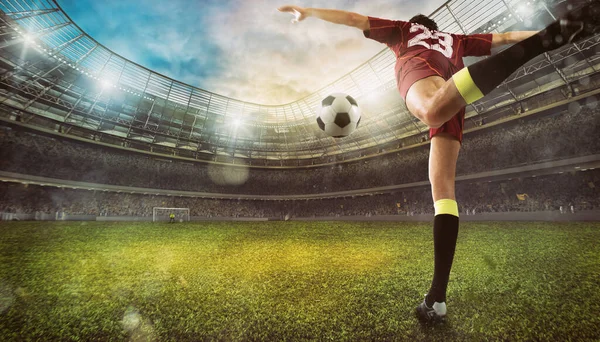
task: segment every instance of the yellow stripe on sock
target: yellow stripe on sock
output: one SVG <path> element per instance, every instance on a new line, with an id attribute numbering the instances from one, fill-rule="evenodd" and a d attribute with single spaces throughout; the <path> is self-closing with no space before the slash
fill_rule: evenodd
<path id="1" fill-rule="evenodd" d="M 474 82 L 467 67 L 466 67 L 453 75 L 452 79 L 459 92 L 468 105 L 484 97 L 484 95 Z"/>
<path id="2" fill-rule="evenodd" d="M 435 216 L 443 214 L 447 214 L 459 217 L 457 202 L 455 200 L 449 199 L 441 199 L 443 200 L 439 200 L 434 203 L 435 212 Z"/>

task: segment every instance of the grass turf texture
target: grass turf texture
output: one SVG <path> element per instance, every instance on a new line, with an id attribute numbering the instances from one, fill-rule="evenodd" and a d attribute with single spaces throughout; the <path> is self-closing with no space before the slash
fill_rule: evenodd
<path id="1" fill-rule="evenodd" d="M 429 286 L 433 267 L 433 246 L 430 224 L 386 223 L 295 222 L 162 224 L 136 223 L 22 223 L 2 223 L 0 229 L 0 340 L 146 340 L 169 341 L 204 340 L 448 340 L 600 340 L 600 249 L 600 224 L 596 223 L 462 223 L 448 295 L 449 321 L 443 326 L 422 327 L 412 313 Z"/>

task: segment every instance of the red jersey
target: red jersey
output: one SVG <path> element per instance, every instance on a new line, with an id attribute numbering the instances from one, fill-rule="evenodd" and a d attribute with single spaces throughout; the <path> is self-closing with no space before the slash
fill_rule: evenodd
<path id="1" fill-rule="evenodd" d="M 468 56 L 482 56 L 491 54 L 492 34 L 459 35 L 430 30 L 422 25 L 414 23 L 369 17 L 370 29 L 364 32 L 365 36 L 387 45 L 396 55 L 395 75 L 400 96 L 405 99 L 410 88 L 416 81 L 432 76 L 439 76 L 446 80 L 450 79 L 453 74 L 464 68 L 463 57 Z M 462 143 L 465 111 L 463 107 L 454 117 L 439 128 L 430 128 L 429 132 L 430 138 L 441 132 L 452 134 L 458 141 Z"/>
<path id="2" fill-rule="evenodd" d="M 370 29 L 364 32 L 365 37 L 370 38 L 386 45 L 394 52 L 397 58 L 395 70 L 397 76 L 404 63 L 410 59 L 420 54 L 429 50 L 437 51 L 444 55 L 451 63 L 457 71 L 464 67 L 462 58 L 466 56 L 482 56 L 491 54 L 492 34 L 481 34 L 463 35 L 432 31 L 420 24 L 413 23 L 397 20 L 389 20 L 369 17 Z"/>

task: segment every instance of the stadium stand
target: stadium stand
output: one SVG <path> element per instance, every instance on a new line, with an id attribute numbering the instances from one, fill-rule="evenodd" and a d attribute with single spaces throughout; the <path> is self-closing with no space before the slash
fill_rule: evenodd
<path id="1" fill-rule="evenodd" d="M 158 158 L 143 154 L 102 147 L 97 145 L 1 126 L 0 133 L 0 171 L 103 184 L 173 190 L 181 190 L 231 194 L 280 195 L 313 194 L 403 184 L 427 180 L 428 144 L 377 157 L 323 167 L 278 169 L 244 168 L 230 167 L 226 170 L 200 162 L 189 162 L 176 159 Z M 577 110 L 567 110 L 560 113 L 511 121 L 505 124 L 482 129 L 466 135 L 459 160 L 457 174 L 465 175 L 546 161 L 600 153 L 600 143 L 596 137 L 600 127 L 599 108 L 577 107 Z M 236 169 L 240 174 L 248 173 L 248 179 L 240 185 L 225 185 L 213 177 Z"/>
<path id="2" fill-rule="evenodd" d="M 410 115 L 396 92 L 393 71 L 396 56 L 386 49 L 338 80 L 291 104 L 267 106 L 236 100 L 187 85 L 149 70 L 112 52 L 79 29 L 55 2 L 20 0 L 0 4 L 0 32 L 2 47 L 0 77 L 0 171 L 22 176 L 0 186 L 0 212 L 55 213 L 107 216 L 150 216 L 153 206 L 190 207 L 192 216 L 263 217 L 411 214 L 432 214 L 427 178 L 428 160 L 427 127 Z M 587 158 L 598 162 L 600 121 L 598 103 L 600 76 L 597 70 L 600 40 L 593 38 L 537 58 L 518 71 L 490 95 L 467 108 L 466 134 L 459 160 L 457 193 L 462 212 L 553 211 L 573 205 L 575 210 L 598 209 L 597 170 L 550 175 L 551 169 L 535 178 L 518 170 L 544 163 Z M 482 2 L 451 0 L 432 13 L 443 30 L 468 33 L 500 32 L 532 28 L 530 22 L 547 22 L 569 8 L 565 1 L 533 2 L 528 13 L 520 13 L 520 1 Z M 361 128 L 348 139 L 331 139 L 318 130 L 314 121 L 314 109 L 332 88 L 356 95 L 363 110 Z M 241 113 L 250 119 L 239 132 L 229 129 L 228 119 Z M 179 191 L 206 193 L 235 200 L 174 196 Z M 483 180 L 482 172 L 502 171 L 513 167 L 513 175 Z M 54 186 L 41 186 L 27 183 L 27 177 L 51 178 Z M 265 201 L 264 196 L 315 197 L 311 200 Z M 72 182 L 94 183 L 96 191 L 74 189 Z M 394 187 L 385 194 L 378 193 L 381 187 Z M 127 187 L 145 188 L 133 194 Z M 253 197 L 253 201 L 237 199 L 244 196 Z"/>
<path id="3" fill-rule="evenodd" d="M 291 217 L 409 215 L 432 214 L 432 210 L 429 190 L 426 186 L 413 190 L 387 194 L 331 199 L 286 201 L 226 200 L 133 194 L 100 191 L 78 190 L 13 183 L 0 183 L 0 212 L 32 214 L 36 213 L 53 214 L 109 216 L 125 216 L 152 217 L 152 207 L 160 206 L 181 207 L 189 208 L 192 217 L 252 217 L 283 218 L 287 215 Z M 492 182 L 460 183 L 457 187 L 457 197 L 462 215 L 468 213 L 558 211 L 562 205 L 565 211 L 573 207 L 573 211 L 596 210 L 600 209 L 600 169 Z"/>

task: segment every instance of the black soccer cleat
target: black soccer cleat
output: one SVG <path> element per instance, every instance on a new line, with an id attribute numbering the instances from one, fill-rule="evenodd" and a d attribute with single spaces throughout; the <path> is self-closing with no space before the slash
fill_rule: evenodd
<path id="1" fill-rule="evenodd" d="M 425 300 L 421 304 L 417 306 L 416 311 L 417 318 L 423 323 L 432 324 L 443 323 L 446 319 L 446 313 L 447 311 L 445 302 L 440 303 L 436 302 L 431 306 L 433 307 L 428 307 Z"/>

